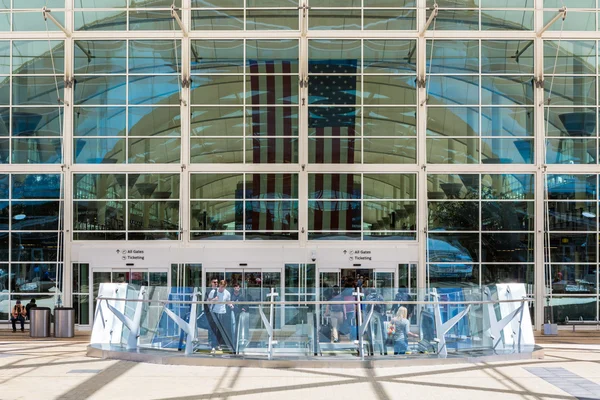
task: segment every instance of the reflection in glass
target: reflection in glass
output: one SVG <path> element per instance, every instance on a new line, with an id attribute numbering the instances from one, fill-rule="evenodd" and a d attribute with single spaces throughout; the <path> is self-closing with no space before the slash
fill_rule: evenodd
<path id="1" fill-rule="evenodd" d="M 308 197 L 311 199 L 361 199 L 361 174 L 308 174 Z"/>
<path id="2" fill-rule="evenodd" d="M 368 164 L 412 164 L 416 163 L 416 139 L 406 138 L 390 139 L 392 138 L 365 138 L 363 141 L 363 163 Z"/>
<path id="3" fill-rule="evenodd" d="M 74 178 L 73 199 L 123 199 L 125 196 L 125 189 L 124 185 L 125 181 L 125 174 L 75 174 Z"/>
<path id="4" fill-rule="evenodd" d="M 88 164 L 106 164 L 125 163 L 125 140 L 114 138 L 86 138 L 84 139 L 75 139 L 74 143 L 75 163 Z"/>
<path id="5" fill-rule="evenodd" d="M 12 230 L 58 230 L 60 201 L 12 201 L 11 210 L 13 216 L 13 220 L 11 226 Z M 20 218 L 14 218 L 14 216 L 23 216 Z"/>
<path id="6" fill-rule="evenodd" d="M 47 139 L 32 138 L 28 139 L 12 139 L 12 162 L 16 164 L 57 164 L 62 162 L 62 158 L 61 154 L 62 150 L 61 145 L 61 139 Z"/>
<path id="7" fill-rule="evenodd" d="M 596 249 L 597 237 L 596 233 L 550 233 L 550 252 L 551 262 L 565 262 L 588 263 L 593 263 L 597 262 L 597 253 Z"/>
<path id="8" fill-rule="evenodd" d="M 109 202 L 99 201 L 73 201 L 74 226 L 73 229 L 77 231 L 102 231 L 106 230 L 113 231 L 125 231 L 125 201 L 113 201 Z"/>
<path id="9" fill-rule="evenodd" d="M 239 201 L 193 201 L 191 204 L 191 214 L 190 229 L 202 231 L 243 231 L 243 202 Z"/>
<path id="10" fill-rule="evenodd" d="M 361 162 L 361 140 L 354 138 L 345 138 L 333 139 L 316 137 L 318 138 L 309 138 L 308 146 L 309 158 L 309 163 L 316 163 L 320 164 L 324 163 L 339 164 L 352 164 Z"/>
<path id="11" fill-rule="evenodd" d="M 243 149 L 244 143 L 242 138 L 233 138 L 229 139 L 215 138 L 195 138 L 190 140 L 191 144 L 190 153 L 191 163 L 243 163 Z"/>
<path id="12" fill-rule="evenodd" d="M 181 142 L 180 138 L 133 138 L 129 140 L 129 154 L 128 163 L 180 163 Z"/>
<path id="13" fill-rule="evenodd" d="M 244 132 L 244 117 L 242 108 L 234 107 L 220 107 L 192 107 L 191 114 L 191 136 L 242 136 Z"/>
<path id="14" fill-rule="evenodd" d="M 597 159 L 598 144 L 596 140 L 580 139 L 548 139 L 546 149 L 546 162 L 550 164 L 595 164 Z"/>
<path id="15" fill-rule="evenodd" d="M 416 109 L 413 107 L 365 107 L 363 115 L 364 122 L 363 135 L 366 136 L 416 136 Z M 359 127 L 357 127 L 357 132 L 360 132 Z M 357 118 L 357 123 L 361 120 Z"/>
<path id="16" fill-rule="evenodd" d="M 547 215 L 550 231 L 596 231 L 598 228 L 598 211 L 596 202 L 581 202 L 566 201 L 556 202 L 550 201 L 547 203 L 548 213 Z"/>
<path id="17" fill-rule="evenodd" d="M 548 174 L 547 179 L 547 191 L 550 199 L 563 200 L 597 200 L 597 190 L 598 186 L 597 181 L 597 175 L 588 175 L 578 174 L 570 175 Z"/>
<path id="18" fill-rule="evenodd" d="M 510 201 L 494 202 L 487 201 L 482 203 L 482 230 L 489 231 L 535 231 L 534 218 L 534 212 L 535 204 L 532 202 L 514 202 Z"/>
<path id="19" fill-rule="evenodd" d="M 429 235 L 427 246 L 428 262 L 477 262 L 479 259 L 479 236 L 477 233 L 447 234 L 441 234 L 437 233 Z"/>
<path id="20" fill-rule="evenodd" d="M 245 204 L 245 226 L 247 231 L 268 231 L 291 230 L 298 230 L 298 201 L 247 201 Z"/>
<path id="21" fill-rule="evenodd" d="M 75 107 L 73 115 L 73 136 L 121 136 L 125 135 L 125 108 L 117 107 Z"/>
<path id="22" fill-rule="evenodd" d="M 479 151 L 478 147 L 479 143 L 478 139 L 465 138 L 457 139 L 427 139 L 427 162 L 437 164 L 469 164 L 478 163 L 479 155 Z"/>
<path id="23" fill-rule="evenodd" d="M 308 206 L 308 221 L 309 231 L 360 231 L 361 227 L 361 203 L 352 201 L 309 201 Z"/>

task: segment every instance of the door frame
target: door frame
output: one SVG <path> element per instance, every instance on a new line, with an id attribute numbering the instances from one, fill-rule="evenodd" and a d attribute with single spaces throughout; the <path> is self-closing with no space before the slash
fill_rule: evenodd
<path id="1" fill-rule="evenodd" d="M 171 270 L 167 266 L 163 267 L 154 266 L 142 267 L 127 267 L 117 266 L 113 267 L 104 265 L 105 266 L 93 266 L 90 262 L 89 267 L 88 281 L 89 293 L 89 325 L 79 325 L 82 326 L 88 326 L 92 327 L 94 322 L 95 312 L 94 306 L 95 302 L 94 295 L 95 297 L 94 288 L 94 272 L 106 272 L 110 273 L 111 281 L 112 282 L 113 277 L 112 273 L 116 271 L 121 272 L 129 271 L 129 273 L 134 272 L 147 272 L 148 274 L 152 272 L 167 272 L 167 286 L 170 292 L 171 282 Z"/>

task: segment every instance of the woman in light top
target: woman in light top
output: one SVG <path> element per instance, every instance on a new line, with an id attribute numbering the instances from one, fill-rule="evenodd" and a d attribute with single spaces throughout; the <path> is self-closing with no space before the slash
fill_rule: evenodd
<path id="1" fill-rule="evenodd" d="M 410 322 L 407 318 L 407 307 L 401 306 L 398 310 L 395 317 L 393 318 L 391 322 L 394 326 L 393 340 L 394 342 L 394 355 L 405 354 L 408 348 L 408 338 L 409 336 L 417 338 L 420 337 L 410 331 Z"/>

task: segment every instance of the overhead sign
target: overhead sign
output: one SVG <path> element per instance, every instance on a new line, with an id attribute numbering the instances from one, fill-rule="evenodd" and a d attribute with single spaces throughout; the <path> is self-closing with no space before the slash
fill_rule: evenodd
<path id="1" fill-rule="evenodd" d="M 120 256 L 121 260 L 124 261 L 144 261 L 145 259 L 145 255 L 144 257 L 145 250 L 141 249 L 117 249 L 116 252 L 117 256 Z"/>
<path id="2" fill-rule="evenodd" d="M 373 259 L 372 250 L 358 249 L 345 249 L 342 251 L 345 256 L 348 256 L 348 261 L 373 261 Z"/>

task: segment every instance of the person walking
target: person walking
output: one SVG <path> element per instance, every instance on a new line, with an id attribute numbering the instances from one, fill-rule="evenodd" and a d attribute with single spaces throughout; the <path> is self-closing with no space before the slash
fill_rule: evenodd
<path id="1" fill-rule="evenodd" d="M 227 317 L 232 318 L 228 313 L 228 308 L 233 310 L 233 305 L 231 302 L 231 296 L 230 291 L 226 290 L 227 282 L 226 280 L 220 280 L 218 289 L 213 289 L 210 293 L 212 297 L 210 300 L 216 303 L 211 306 L 211 313 L 217 328 L 216 342 L 217 346 L 216 350 L 222 350 L 222 345 L 227 344 L 231 344 L 231 323 L 227 319 Z M 215 352 L 214 346 L 211 352 Z M 231 345 L 230 348 L 234 348 Z"/>
<path id="2" fill-rule="evenodd" d="M 406 307 L 402 306 L 398 309 L 395 317 L 391 321 L 393 328 L 392 336 L 394 344 L 394 355 L 398 355 L 405 354 L 408 348 L 408 340 L 409 336 L 417 338 L 420 337 L 410 331 L 410 322 L 407 318 L 408 311 Z"/>

